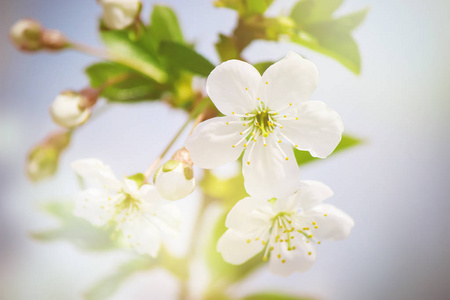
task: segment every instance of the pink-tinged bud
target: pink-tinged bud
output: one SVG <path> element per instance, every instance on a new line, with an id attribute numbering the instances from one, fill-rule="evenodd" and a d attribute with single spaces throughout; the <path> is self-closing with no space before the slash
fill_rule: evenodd
<path id="1" fill-rule="evenodd" d="M 40 23 L 34 20 L 30 19 L 21 19 L 12 26 L 10 30 L 10 38 L 12 42 L 19 50 L 32 52 L 37 51 L 43 48 L 41 37 L 44 29 Z"/>

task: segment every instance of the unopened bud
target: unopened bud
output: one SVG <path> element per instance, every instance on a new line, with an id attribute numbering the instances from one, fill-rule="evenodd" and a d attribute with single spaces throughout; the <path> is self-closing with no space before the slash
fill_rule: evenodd
<path id="1" fill-rule="evenodd" d="M 195 179 L 193 173 L 192 162 L 190 159 L 189 152 L 185 149 L 181 149 L 175 153 L 171 160 L 167 161 L 154 175 L 154 183 L 159 193 L 165 198 L 169 200 L 176 200 L 181 199 L 189 195 L 195 189 Z"/>
<path id="2" fill-rule="evenodd" d="M 50 108 L 50 113 L 55 123 L 67 128 L 73 128 L 82 125 L 89 117 L 91 113 L 91 108 L 96 102 L 98 95 L 98 91 L 94 89 L 85 89 L 80 92 L 68 91 L 62 93 L 57 96 Z"/>
<path id="3" fill-rule="evenodd" d="M 10 38 L 13 43 L 19 50 L 26 51 L 38 51 L 43 47 L 41 39 L 41 36 L 44 29 L 40 23 L 34 20 L 30 19 L 21 19 L 12 26 L 10 30 Z"/>
<path id="4" fill-rule="evenodd" d="M 68 145 L 70 141 L 70 132 L 59 132 L 51 135 L 39 145 L 32 149 L 28 156 L 27 160 L 26 171 L 29 178 L 33 181 L 38 181 L 45 178 L 52 176 L 56 172 L 58 165 L 59 157 L 61 153 Z"/>
<path id="5" fill-rule="evenodd" d="M 139 16 L 141 9 L 142 5 L 140 1 L 136 0 L 98 0 L 98 3 L 103 7 L 103 13 L 102 18 L 105 25 L 108 29 L 115 30 L 121 30 L 126 28 L 132 25 L 136 21 Z"/>

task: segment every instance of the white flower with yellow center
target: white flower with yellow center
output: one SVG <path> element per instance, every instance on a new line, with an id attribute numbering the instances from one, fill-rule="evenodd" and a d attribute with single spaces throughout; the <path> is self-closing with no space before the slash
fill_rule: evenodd
<path id="1" fill-rule="evenodd" d="M 243 173 L 245 180 L 245 188 L 250 195 L 258 197 L 286 197 L 296 190 L 299 178 L 299 171 L 292 148 L 309 151 L 313 157 L 324 158 L 331 154 L 340 141 L 343 130 L 343 124 L 338 114 L 321 101 L 307 101 L 316 88 L 318 80 L 318 71 L 314 64 L 291 51 L 286 57 L 268 68 L 262 76 L 252 65 L 238 60 L 231 60 L 223 63 L 213 70 L 207 80 L 207 93 L 216 106 L 225 116 L 213 118 L 199 124 L 186 142 L 186 147 L 190 152 L 193 163 L 202 168 L 211 169 L 237 159 L 244 149 L 243 164 Z"/>
<path id="2" fill-rule="evenodd" d="M 102 226 L 111 221 L 116 223 L 116 229 L 122 233 L 124 240 L 140 254 L 147 254 L 155 258 L 160 247 L 163 234 L 175 235 L 180 229 L 181 216 L 177 207 L 161 197 L 154 186 L 146 184 L 139 187 L 135 180 L 125 178 L 121 181 L 116 179 L 110 168 L 97 159 L 85 159 L 72 162 L 72 167 L 88 187 L 80 192 L 76 202 L 75 215 L 85 219 L 97 226 Z"/>
<path id="3" fill-rule="evenodd" d="M 344 239 L 349 235 L 354 223 L 353 219 L 345 213 L 332 205 L 321 203 L 333 195 L 331 189 L 322 183 L 314 181 L 302 181 L 298 192 L 286 198 L 268 200 L 252 197 L 245 198 L 237 203 L 228 214 L 225 227 L 229 228 L 219 240 L 217 246 L 217 251 L 221 253 L 225 261 L 232 264 L 241 264 L 260 252 L 264 251 L 263 261 L 269 260 L 269 270 L 273 273 L 283 276 L 287 276 L 294 272 L 303 272 L 309 269 L 316 259 L 315 245 L 319 245 L 326 240 L 339 240 Z"/>

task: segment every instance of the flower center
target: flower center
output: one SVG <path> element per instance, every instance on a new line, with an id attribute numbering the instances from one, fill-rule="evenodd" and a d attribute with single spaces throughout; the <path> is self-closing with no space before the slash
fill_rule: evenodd
<path id="1" fill-rule="evenodd" d="M 125 215 L 128 216 L 132 215 L 132 213 L 138 211 L 140 208 L 141 202 L 139 199 L 133 198 L 130 194 L 122 192 L 125 197 L 125 199 L 120 202 L 116 205 L 116 209 L 117 213 L 125 212 Z"/>

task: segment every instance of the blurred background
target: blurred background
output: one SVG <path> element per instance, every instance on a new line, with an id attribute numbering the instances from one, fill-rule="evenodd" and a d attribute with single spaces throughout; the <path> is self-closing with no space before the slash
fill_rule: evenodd
<path id="1" fill-rule="evenodd" d="M 276 277 L 263 269 L 229 291 L 232 295 L 243 296 L 261 288 L 284 291 L 326 299 L 448 299 L 450 292 L 450 239 L 448 234 L 450 149 L 449 129 L 450 99 L 449 75 L 450 32 L 450 1 L 346 0 L 337 14 L 371 6 L 366 22 L 354 33 L 362 56 L 362 73 L 357 77 L 332 59 L 294 44 L 286 43 L 254 42 L 243 54 L 252 63 L 282 58 L 289 49 L 304 54 L 317 65 L 320 73 L 320 85 L 313 98 L 326 102 L 342 116 L 347 132 L 364 140 L 364 144 L 339 154 L 319 164 L 309 164 L 303 170 L 303 178 L 323 181 L 336 192 L 331 202 L 355 218 L 356 225 L 349 239 L 320 247 L 318 260 L 310 271 L 285 278 Z M 0 0 L 0 116 L 0 299 L 11 300 L 46 299 L 80 299 L 86 289 L 111 272 L 132 255 L 126 251 L 85 252 L 66 242 L 41 243 L 30 238 L 30 232 L 54 227 L 58 223 L 39 209 L 41 203 L 53 199 L 62 199 L 78 191 L 76 179 L 68 164 L 75 159 L 93 157 L 100 158 L 119 174 L 133 174 L 147 168 L 187 117 L 182 111 L 173 111 L 163 104 L 149 103 L 130 105 L 117 104 L 74 134 L 70 148 L 63 154 L 56 177 L 38 184 L 30 183 L 24 175 L 26 152 L 56 127 L 49 118 L 48 107 L 58 93 L 66 88 L 81 89 L 89 83 L 82 70 L 96 59 L 70 51 L 54 54 L 43 53 L 28 55 L 16 51 L 8 40 L 9 27 L 19 18 L 30 17 L 39 20 L 47 27 L 61 30 L 73 40 L 100 47 L 96 28 L 101 9 L 94 1 L 24 0 Z M 218 33 L 230 33 L 237 18 L 232 10 L 214 8 L 210 0 L 158 0 L 158 4 L 172 5 L 179 17 L 186 37 L 197 44 L 197 50 L 216 64 L 219 60 L 213 48 Z M 141 299 L 174 299 L 178 286 L 169 273 L 160 270 L 137 273 L 128 279 L 114 296 L 114 300 Z M 196 200 L 194 195 L 179 202 L 190 224 L 195 217 Z M 269 13 L 287 11 L 294 1 L 276 0 Z M 176 243 L 178 253 L 185 251 L 186 238 Z M 144 1 L 144 19 L 155 1 Z"/>

